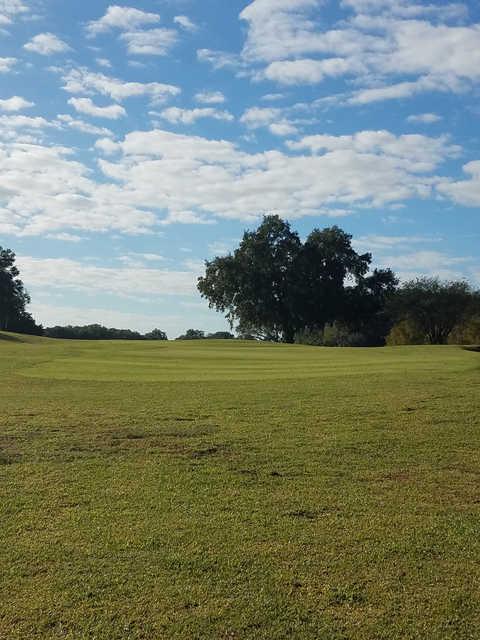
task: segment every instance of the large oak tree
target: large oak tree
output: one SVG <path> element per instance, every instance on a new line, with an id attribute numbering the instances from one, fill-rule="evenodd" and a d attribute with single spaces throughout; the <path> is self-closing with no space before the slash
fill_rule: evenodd
<path id="1" fill-rule="evenodd" d="M 239 331 L 270 339 L 293 343 L 296 332 L 309 328 L 323 329 L 326 323 L 337 321 L 364 326 L 383 308 L 385 296 L 395 288 L 396 278 L 390 270 L 376 270 L 368 276 L 372 259 L 370 253 L 358 254 L 351 245 L 352 237 L 336 226 L 321 230 L 314 229 L 304 243 L 286 221 L 275 215 L 265 216 L 256 231 L 246 231 L 238 248 L 228 255 L 207 261 L 205 275 L 199 279 L 198 290 L 209 301 L 210 307 L 224 313 L 233 327 L 235 323 Z"/>

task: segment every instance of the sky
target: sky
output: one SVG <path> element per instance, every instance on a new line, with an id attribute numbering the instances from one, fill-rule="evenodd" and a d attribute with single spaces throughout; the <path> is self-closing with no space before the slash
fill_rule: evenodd
<path id="1" fill-rule="evenodd" d="M 264 214 L 280 214 L 304 237 L 313 229 L 337 224 L 353 235 L 355 248 L 373 253 L 375 266 L 391 266 L 403 280 L 423 275 L 466 279 L 480 287 L 480 3 L 420 2 L 405 0 L 143 0 L 117 5 L 101 0 L 0 0 L 0 245 L 15 250 L 23 279 L 32 297 L 31 312 L 44 325 L 98 323 L 143 331 L 158 327 L 173 337 L 192 327 L 214 332 L 226 328 L 225 319 L 208 308 L 195 289 L 206 259 L 229 252 L 238 244 L 245 229 L 255 228 Z"/>

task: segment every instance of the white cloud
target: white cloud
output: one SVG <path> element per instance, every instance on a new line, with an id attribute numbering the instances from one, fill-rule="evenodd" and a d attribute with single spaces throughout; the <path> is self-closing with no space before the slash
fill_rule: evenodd
<path id="1" fill-rule="evenodd" d="M 264 68 L 253 68 L 249 73 L 255 80 L 266 79 L 286 85 L 319 83 L 329 77 L 354 76 L 357 85 L 365 85 L 353 94 L 349 104 L 366 104 L 374 101 L 409 97 L 421 92 L 441 91 L 458 92 L 467 90 L 480 80 L 480 24 L 452 25 L 447 22 L 466 17 L 464 4 L 437 5 L 393 0 L 347 0 L 342 4 L 354 13 L 330 28 L 326 28 L 321 13 L 324 3 L 319 0 L 253 0 L 239 15 L 247 24 L 247 37 L 242 53 L 242 62 L 251 65 L 266 64 Z M 201 58 L 218 68 L 230 63 L 227 53 L 204 51 Z M 375 86 L 381 80 L 384 86 Z"/>
<path id="2" fill-rule="evenodd" d="M 96 183 L 90 176 L 91 172 L 83 165 L 72 158 L 72 151 L 67 148 L 14 142 L 0 145 L 0 191 L 3 195 L 0 210 L 0 233 L 35 236 L 66 231 L 101 232 L 116 230 L 125 233 L 144 233 L 156 224 L 156 216 L 144 208 L 138 208 L 129 203 L 125 193 L 114 184 Z M 29 125 L 42 127 L 50 124 L 42 119 L 30 119 Z M 29 120 L 24 116 L 15 116 L 20 126 L 20 119 Z"/>
<path id="3" fill-rule="evenodd" d="M 441 238 L 437 236 L 432 237 L 424 236 L 387 236 L 374 234 L 364 236 L 354 237 L 353 244 L 358 251 L 373 251 L 371 250 L 387 251 L 399 248 L 410 248 L 412 244 L 427 244 L 440 242 Z"/>
<path id="4" fill-rule="evenodd" d="M 66 258 L 48 259 L 43 259 L 26 256 L 19 257 L 18 262 L 22 275 L 32 288 L 49 290 L 71 290 L 88 294 L 101 293 L 134 298 L 144 295 L 150 297 L 154 295 L 167 295 L 180 296 L 191 295 L 196 292 L 196 279 L 198 272 L 190 270 L 178 271 L 148 267 L 140 264 L 137 259 L 133 265 L 108 267 L 95 265 Z"/>
<path id="5" fill-rule="evenodd" d="M 70 70 L 63 76 L 64 84 L 64 90 L 73 94 L 82 94 L 91 95 L 98 94 L 108 96 L 117 101 L 121 101 L 131 97 L 137 97 L 146 96 L 154 103 L 159 103 L 163 102 L 169 98 L 179 95 L 181 91 L 179 87 L 172 85 L 154 82 L 147 83 L 133 82 L 127 82 L 98 73 L 93 73 L 82 67 L 82 68 Z"/>
<path id="6" fill-rule="evenodd" d="M 116 104 L 103 107 L 97 105 L 89 98 L 69 98 L 68 103 L 72 105 L 77 112 L 96 117 L 111 119 L 115 120 L 120 118 L 126 116 L 126 110 L 121 106 Z"/>
<path id="7" fill-rule="evenodd" d="M 231 68 L 235 69 L 243 65 L 238 55 L 204 48 L 197 50 L 197 59 L 201 62 L 210 64 L 216 70 L 227 68 Z"/>
<path id="8" fill-rule="evenodd" d="M 256 77 L 264 78 L 286 85 L 317 84 L 329 76 L 335 76 L 344 75 L 361 69 L 360 63 L 356 60 L 340 58 L 336 57 L 319 60 L 311 59 L 305 59 L 277 61 L 270 63 L 262 73 Z"/>
<path id="9" fill-rule="evenodd" d="M 52 127 L 59 127 L 54 123 L 49 121 L 42 117 L 33 117 L 22 115 L 2 115 L 0 118 L 0 128 L 5 129 L 16 129 L 37 130 Z M 15 133 L 12 137 L 16 137 Z"/>
<path id="10" fill-rule="evenodd" d="M 187 31 L 193 32 L 199 29 L 198 28 L 198 27 L 191 19 L 184 15 L 179 15 L 174 17 L 174 23 L 179 25 L 179 26 Z"/>
<path id="11" fill-rule="evenodd" d="M 480 160 L 476 160 L 468 163 L 463 166 L 463 170 L 469 177 L 468 179 L 455 181 L 444 180 L 438 187 L 439 192 L 447 196 L 455 202 L 465 206 L 476 207 L 480 206 Z"/>
<path id="12" fill-rule="evenodd" d="M 281 121 L 277 123 L 273 123 L 269 125 L 269 129 L 272 134 L 283 137 L 293 135 L 299 132 L 296 126 L 287 121 Z"/>
<path id="13" fill-rule="evenodd" d="M 412 172 L 419 173 L 433 171 L 445 158 L 458 156 L 461 150 L 458 146 L 451 144 L 447 137 L 432 138 L 417 134 L 402 135 L 397 136 L 387 131 L 364 131 L 351 135 L 340 136 L 316 135 L 308 136 L 297 142 L 287 142 L 288 147 L 293 150 L 309 150 L 315 154 L 323 154 L 331 152 L 354 151 L 360 154 L 373 154 L 390 159 Z"/>
<path id="14" fill-rule="evenodd" d="M 0 191 L 3 197 L 0 212 L 0 233 L 23 235 L 116 231 L 124 233 L 145 233 L 172 222 L 186 224 L 210 223 L 219 218 L 256 221 L 263 212 L 274 212 L 291 219 L 306 216 L 345 216 L 355 207 L 382 207 L 402 203 L 411 198 L 432 198 L 437 192 L 454 200 L 470 193 L 469 203 L 480 196 L 480 163 L 465 166 L 472 176 L 471 192 L 465 180 L 458 185 L 436 176 L 434 172 L 444 161 L 458 154 L 458 149 L 446 139 L 418 135 L 396 136 L 389 132 L 360 132 L 353 136 L 310 136 L 288 146 L 295 154 L 291 155 L 275 150 L 252 154 L 241 151 L 231 142 L 177 134 L 160 130 L 131 132 L 119 143 L 105 137 L 96 142 L 95 148 L 113 159 L 97 159 L 105 178 L 97 183 L 89 169 L 74 159 L 70 149 L 34 144 L 5 143 L 0 145 Z M 24 116 L 3 116 L 6 120 L 40 129 L 54 125 L 43 119 L 29 119 Z"/>
<path id="15" fill-rule="evenodd" d="M 263 96 L 262 96 L 261 100 L 267 102 L 275 102 L 281 100 L 285 98 L 284 94 L 280 93 L 270 93 Z"/>
<path id="16" fill-rule="evenodd" d="M 415 18 L 421 16 L 433 16 L 441 19 L 448 20 L 459 18 L 465 18 L 468 12 L 466 6 L 461 3 L 437 4 L 439 5 L 425 3 L 417 4 L 409 0 L 342 0 L 341 4 L 345 7 L 349 7 L 353 9 L 358 13 L 369 13 L 390 15 L 407 18 Z"/>
<path id="17" fill-rule="evenodd" d="M 109 31 L 113 29 L 127 30 L 129 31 L 148 24 L 154 24 L 160 22 L 160 16 L 156 14 L 146 12 L 130 7 L 123 7 L 116 5 L 109 6 L 104 16 L 98 20 L 90 22 L 87 26 L 87 33 L 92 37 Z"/>
<path id="18" fill-rule="evenodd" d="M 98 127 L 82 120 L 72 118 L 72 116 L 65 114 L 61 114 L 56 117 L 61 123 L 71 128 L 82 132 L 91 135 L 100 136 L 113 137 L 113 133 L 109 129 L 102 127 Z"/>
<path id="19" fill-rule="evenodd" d="M 98 150 L 106 155 L 112 155 L 118 152 L 120 148 L 119 144 L 115 142 L 108 138 L 99 138 L 95 143 L 94 147 Z"/>
<path id="20" fill-rule="evenodd" d="M 62 53 L 70 50 L 70 47 L 63 41 L 54 34 L 50 33 L 42 33 L 32 38 L 29 42 L 24 45 L 24 49 L 43 55 L 50 55 L 58 53 Z"/>
<path id="21" fill-rule="evenodd" d="M 12 18 L 19 14 L 28 13 L 28 8 L 25 3 L 20 0 L 0 0 L 0 24 L 6 25 L 12 23 Z"/>
<path id="22" fill-rule="evenodd" d="M 184 109 L 175 107 L 171 107 L 162 111 L 159 115 L 164 119 L 172 123 L 191 124 L 195 123 L 198 119 L 209 118 L 230 122 L 235 119 L 231 113 L 213 108 L 206 108 Z"/>
<path id="23" fill-rule="evenodd" d="M 34 106 L 34 103 L 24 99 L 24 98 L 18 96 L 14 96 L 8 99 L 0 99 L 0 111 L 13 112 L 29 108 Z"/>
<path id="24" fill-rule="evenodd" d="M 250 154 L 239 151 L 232 143 L 156 130 L 149 132 L 135 132 L 127 135 L 121 145 L 122 155 L 117 162 L 100 161 L 100 166 L 107 177 L 121 183 L 136 203 L 168 211 L 167 221 L 177 220 L 193 213 L 235 219 L 256 219 L 260 212 L 271 211 L 290 218 L 312 215 L 342 215 L 352 206 L 369 206 L 378 207 L 412 198 L 429 198 L 439 179 L 431 175 L 436 166 L 459 151 L 444 139 L 435 139 L 424 136 L 395 136 L 386 132 L 365 132 L 354 137 L 325 137 L 322 142 L 305 139 L 296 145 L 298 150 L 318 147 L 326 150 L 320 155 L 300 155 L 292 157 L 278 151 Z"/>
<path id="25" fill-rule="evenodd" d="M 112 66 L 111 62 L 108 59 L 104 58 L 96 58 L 96 61 L 99 66 L 106 68 L 111 68 Z"/>
<path id="26" fill-rule="evenodd" d="M 408 123 L 420 124 L 430 124 L 438 122 L 442 120 L 442 117 L 437 114 L 433 113 L 425 113 L 421 114 L 410 115 L 407 119 Z"/>
<path id="27" fill-rule="evenodd" d="M 465 278 L 471 280 L 474 275 L 472 268 L 472 259 L 467 257 L 461 257 L 453 256 L 441 251 L 420 250 L 407 253 L 401 253 L 383 254 L 379 256 L 375 255 L 375 265 L 386 268 L 391 267 L 402 281 L 411 280 L 424 276 L 435 276 L 447 280 L 461 280 Z"/>
<path id="28" fill-rule="evenodd" d="M 120 37 L 126 43 L 128 53 L 135 55 L 154 55 L 165 56 L 177 41 L 177 33 L 175 30 L 163 28 L 140 31 L 125 32 Z"/>
<path id="29" fill-rule="evenodd" d="M 202 91 L 204 92 L 199 92 L 195 94 L 194 98 L 196 102 L 204 104 L 222 104 L 226 102 L 226 99 L 223 93 L 219 91 Z"/>
<path id="30" fill-rule="evenodd" d="M 298 132 L 297 127 L 287 119 L 282 116 L 283 109 L 274 108 L 252 107 L 245 111 L 240 120 L 244 125 L 251 129 L 257 129 L 263 127 L 267 127 L 273 135 L 284 136 L 292 135 Z"/>
<path id="31" fill-rule="evenodd" d="M 11 71 L 13 66 L 17 63 L 17 59 L 16 58 L 8 57 L 0 57 L 0 73 L 7 73 Z"/>
<path id="32" fill-rule="evenodd" d="M 240 118 L 240 122 L 253 129 L 269 125 L 277 119 L 281 113 L 281 109 L 271 108 L 252 107 L 247 109 Z"/>

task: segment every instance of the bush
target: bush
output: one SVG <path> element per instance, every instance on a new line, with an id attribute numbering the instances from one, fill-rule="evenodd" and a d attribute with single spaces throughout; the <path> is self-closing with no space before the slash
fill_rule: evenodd
<path id="1" fill-rule="evenodd" d="M 345 325 L 341 323 L 334 322 L 333 324 L 327 324 L 323 330 L 319 328 L 312 328 L 306 329 L 296 334 L 295 343 L 314 346 L 339 347 L 361 347 L 368 346 L 369 342 L 367 336 L 361 332 L 352 330 Z"/>
<path id="2" fill-rule="evenodd" d="M 473 345 L 480 345 L 480 316 L 473 316 L 461 324 L 456 326 L 449 335 L 448 342 L 450 344 Z"/>
<path id="3" fill-rule="evenodd" d="M 393 326 L 386 339 L 386 343 L 388 346 L 407 345 L 414 345 L 425 344 L 425 338 L 421 331 L 417 328 L 413 322 L 409 320 L 402 320 Z"/>
<path id="4" fill-rule="evenodd" d="M 300 344 L 314 346 L 323 346 L 323 330 L 318 328 L 307 328 L 303 330 L 296 333 L 295 339 L 295 343 Z"/>

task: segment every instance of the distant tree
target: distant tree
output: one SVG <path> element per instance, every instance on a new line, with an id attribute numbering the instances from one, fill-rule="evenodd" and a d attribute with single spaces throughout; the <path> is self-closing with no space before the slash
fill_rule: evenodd
<path id="1" fill-rule="evenodd" d="M 204 331 L 195 329 L 188 329 L 184 335 L 179 336 L 176 340 L 198 340 L 205 339 L 205 335 Z"/>
<path id="2" fill-rule="evenodd" d="M 167 334 L 163 331 L 158 329 L 155 329 L 150 332 L 145 334 L 144 338 L 147 340 L 153 340 L 166 341 L 169 339 L 168 338 Z"/>
<path id="3" fill-rule="evenodd" d="M 15 264 L 16 258 L 15 253 L 9 249 L 5 249 L 0 246 L 0 330 L 6 330 L 41 335 L 43 331 L 42 327 L 36 324 L 32 316 L 26 311 L 26 307 L 30 302 L 30 298 L 24 287 L 23 281 L 19 278 L 20 273 Z"/>
<path id="4" fill-rule="evenodd" d="M 369 337 L 368 341 L 382 343 L 388 330 L 388 323 L 381 321 L 386 299 L 396 287 L 397 281 L 391 270 L 377 270 L 368 275 L 372 258 L 369 253 L 358 254 L 351 245 L 352 237 L 337 226 L 320 230 L 314 229 L 303 244 L 296 232 L 292 231 L 289 224 L 276 216 L 266 216 L 255 231 L 246 231 L 239 246 L 232 254 L 207 261 L 205 275 L 199 279 L 198 288 L 202 296 L 208 300 L 210 307 L 224 313 L 232 326 L 236 323 L 237 333 L 253 335 L 256 339 L 293 342 L 297 333 L 309 330 L 309 335 L 323 331 L 325 325 L 341 321 L 354 332 L 376 327 L 382 334 L 378 337 Z"/>
<path id="5" fill-rule="evenodd" d="M 126 329 L 107 328 L 99 324 L 92 324 L 83 326 L 57 326 L 46 328 L 44 333 L 47 337 L 63 339 L 92 340 L 168 340 L 167 336 L 162 330 L 156 329 L 148 334 L 143 335 L 139 332 Z"/>
<path id="6" fill-rule="evenodd" d="M 466 281 L 441 281 L 437 278 L 424 277 L 404 283 L 393 299 L 391 304 L 392 312 L 398 321 L 407 321 L 415 335 L 421 335 L 425 344 L 445 344 L 454 327 L 464 322 L 468 317 L 472 316 L 479 307 L 480 303 L 479 293 L 474 291 Z"/>
<path id="7" fill-rule="evenodd" d="M 235 337 L 232 333 L 225 331 L 217 331 L 219 332 L 210 333 L 205 337 L 208 339 L 220 339 L 225 340 L 230 339 L 234 339 Z"/>

